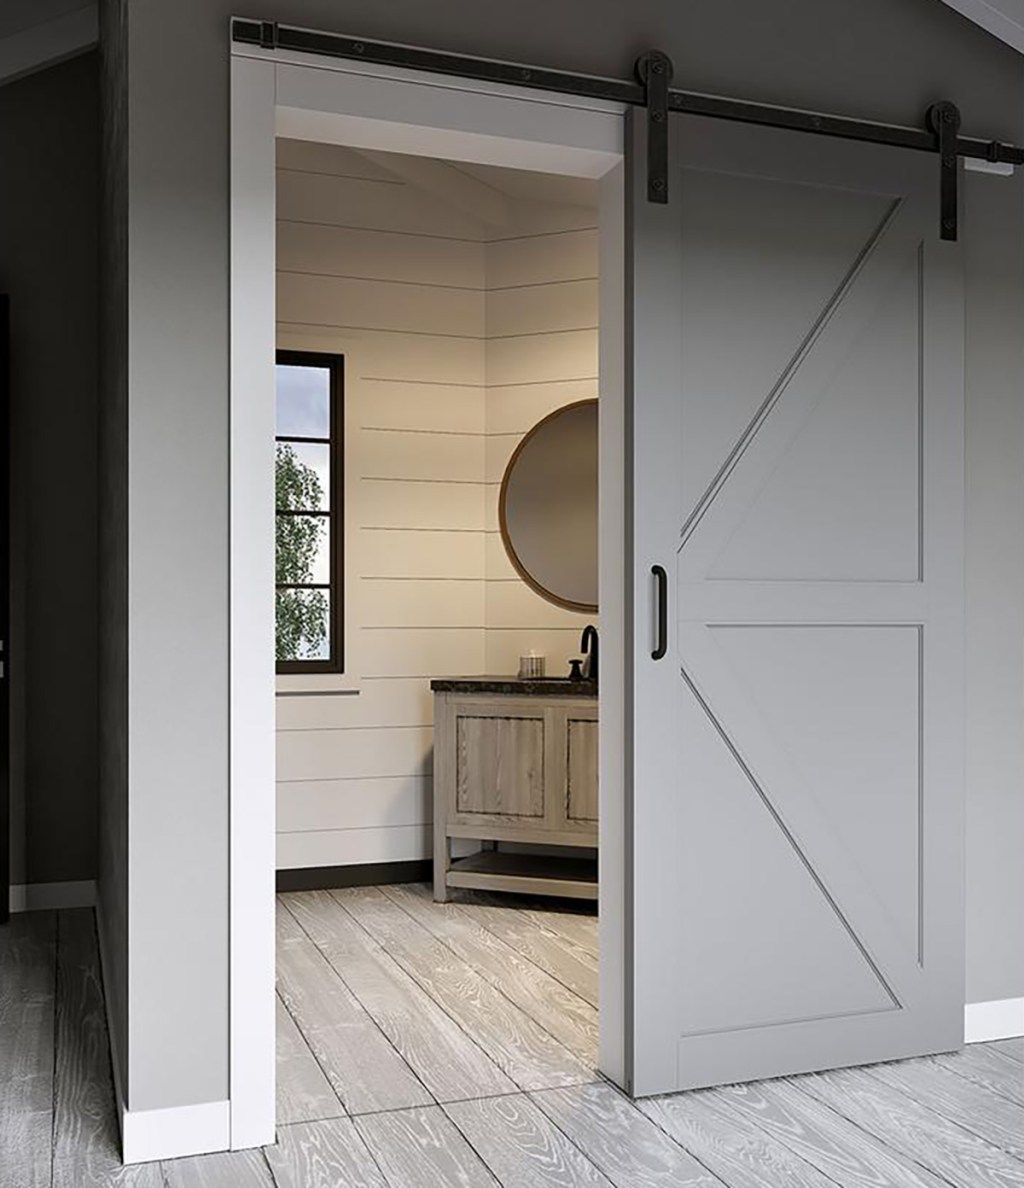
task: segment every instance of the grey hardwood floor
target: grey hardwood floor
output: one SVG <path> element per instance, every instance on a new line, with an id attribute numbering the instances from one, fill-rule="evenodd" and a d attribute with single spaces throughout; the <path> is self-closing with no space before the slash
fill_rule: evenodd
<path id="1" fill-rule="evenodd" d="M 597 921 L 586 907 L 466 894 L 437 906 L 424 886 L 284 894 L 278 901 L 278 1143 L 270 1148 L 122 1168 L 118 1163 L 113 1097 L 93 915 L 88 910 L 20 915 L 0 932 L 0 1188 L 621 1188 L 1024 1188 L 1024 1040 L 1006 1040 L 936 1057 L 631 1102 L 595 1073 Z"/>

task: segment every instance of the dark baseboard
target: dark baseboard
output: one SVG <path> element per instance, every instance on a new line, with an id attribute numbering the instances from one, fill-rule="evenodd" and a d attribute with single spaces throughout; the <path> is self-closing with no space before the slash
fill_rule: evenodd
<path id="1" fill-rule="evenodd" d="M 433 861 L 427 860 L 395 862 L 278 870 L 276 874 L 276 892 L 313 890 L 384 884 L 395 884 L 417 882 L 429 882 L 432 878 Z"/>

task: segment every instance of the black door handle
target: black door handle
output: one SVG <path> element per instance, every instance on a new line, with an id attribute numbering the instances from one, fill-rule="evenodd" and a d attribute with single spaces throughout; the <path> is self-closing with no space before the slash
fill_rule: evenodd
<path id="1" fill-rule="evenodd" d="M 656 580 L 657 592 L 657 643 L 651 654 L 651 658 L 656 661 L 660 660 L 667 654 L 668 636 L 668 579 L 666 571 L 662 566 L 657 564 L 652 566 L 652 573 Z"/>

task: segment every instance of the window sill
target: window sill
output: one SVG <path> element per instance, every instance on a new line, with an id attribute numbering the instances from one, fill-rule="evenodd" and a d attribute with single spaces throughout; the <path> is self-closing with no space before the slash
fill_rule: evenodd
<path id="1" fill-rule="evenodd" d="M 276 692 L 277 696 L 298 695 L 324 695 L 329 694 L 356 695 L 361 692 L 361 679 L 357 676 L 349 674 L 332 674 L 298 673 L 296 674 L 276 674 Z"/>

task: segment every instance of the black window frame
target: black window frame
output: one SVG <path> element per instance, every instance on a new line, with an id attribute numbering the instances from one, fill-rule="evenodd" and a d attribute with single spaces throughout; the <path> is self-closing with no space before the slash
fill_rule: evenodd
<path id="1" fill-rule="evenodd" d="M 278 443 L 328 445 L 330 477 L 326 512 L 290 512 L 277 508 L 275 498 L 275 540 L 277 517 L 283 514 L 323 515 L 328 521 L 328 546 L 330 551 L 329 582 L 294 585 L 275 582 L 275 596 L 278 589 L 326 589 L 328 593 L 330 654 L 326 659 L 275 660 L 277 674 L 344 674 L 345 668 L 344 627 L 345 623 L 344 592 L 344 354 L 332 352 L 277 350 L 275 362 L 275 377 L 277 365 L 315 368 L 329 372 L 329 435 L 327 439 L 275 433 L 275 458 Z M 276 413 L 276 387 L 275 383 L 275 417 Z"/>

